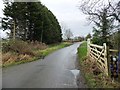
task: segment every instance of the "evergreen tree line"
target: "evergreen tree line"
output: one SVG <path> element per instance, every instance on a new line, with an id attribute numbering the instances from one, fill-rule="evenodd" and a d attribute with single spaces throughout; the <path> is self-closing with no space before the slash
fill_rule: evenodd
<path id="1" fill-rule="evenodd" d="M 16 2 L 8 3 L 9 2 L 5 3 L 5 7 L 3 11 L 5 16 L 2 20 L 2 28 L 5 30 L 10 30 L 9 37 L 10 38 L 16 39 L 16 38 L 24 40 L 37 41 L 35 40 L 49 44 L 54 43 L 61 42 L 62 38 L 62 34 L 60 25 L 59 25 L 58 21 L 51 11 L 45 6 L 40 3 L 42 2 Z"/>

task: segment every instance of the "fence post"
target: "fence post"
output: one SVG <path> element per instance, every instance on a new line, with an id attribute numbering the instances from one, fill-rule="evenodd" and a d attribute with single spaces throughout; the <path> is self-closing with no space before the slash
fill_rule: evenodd
<path id="1" fill-rule="evenodd" d="M 107 47 L 107 57 L 108 69 L 108 75 L 110 76 L 111 75 L 110 64 L 110 59 L 111 61 L 110 56 L 110 49 L 108 45 Z"/>
<path id="2" fill-rule="evenodd" d="M 90 39 L 87 39 L 87 56 L 89 56 L 90 52 Z"/>
<path id="3" fill-rule="evenodd" d="M 104 53 L 105 65 L 105 72 L 108 77 L 108 65 L 107 52 L 107 47 L 106 43 L 103 43 L 104 49 L 105 49 Z"/>

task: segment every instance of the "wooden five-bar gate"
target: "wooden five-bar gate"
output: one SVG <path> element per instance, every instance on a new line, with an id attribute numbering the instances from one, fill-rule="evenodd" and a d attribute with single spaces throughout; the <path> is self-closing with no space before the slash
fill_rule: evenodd
<path id="1" fill-rule="evenodd" d="M 107 75 L 108 75 L 108 65 L 107 54 L 107 50 L 106 43 L 103 44 L 103 46 L 101 46 L 93 44 L 90 43 L 90 39 L 89 38 L 87 43 L 88 45 L 87 44 L 88 50 L 87 48 L 88 52 L 88 56 L 92 59 L 91 60 L 97 63 L 99 69 Z"/>
<path id="2" fill-rule="evenodd" d="M 106 45 L 106 43 L 103 44 L 103 46 L 95 45 L 97 44 L 92 44 L 90 41 L 90 39 L 88 39 L 87 44 L 87 49 L 88 51 L 87 52 L 88 56 L 92 62 L 96 62 L 98 67 L 102 72 L 108 76 L 110 74 L 114 76 L 112 77 L 116 76 L 117 73 L 119 79 L 120 75 L 119 74 L 120 70 L 119 72 L 120 67 L 119 64 L 120 64 L 119 62 L 117 67 L 117 59 L 119 59 L 114 57 L 117 56 L 118 56 L 118 50 L 109 49 Z M 114 64 L 112 68 L 111 67 L 112 63 L 116 64 L 115 65 Z M 110 69 L 113 69 L 113 71 L 111 70 Z M 112 59 L 111 57 L 112 55 Z"/>

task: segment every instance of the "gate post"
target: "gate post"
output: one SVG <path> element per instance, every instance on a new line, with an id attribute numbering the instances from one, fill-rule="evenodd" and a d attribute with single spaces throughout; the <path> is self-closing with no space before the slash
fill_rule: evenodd
<path id="1" fill-rule="evenodd" d="M 110 64 L 111 59 L 110 56 L 111 58 L 110 53 L 110 49 L 108 45 L 107 48 L 107 57 L 108 69 L 108 75 L 110 76 L 111 75 Z"/>
<path id="2" fill-rule="evenodd" d="M 108 60 L 107 55 L 108 57 L 107 53 L 108 49 L 107 51 L 107 47 L 106 43 L 103 43 L 104 49 L 105 49 L 104 53 L 105 65 L 105 73 L 108 77 Z"/>
<path id="3" fill-rule="evenodd" d="M 89 56 L 90 52 L 90 39 L 87 39 L 87 56 Z"/>

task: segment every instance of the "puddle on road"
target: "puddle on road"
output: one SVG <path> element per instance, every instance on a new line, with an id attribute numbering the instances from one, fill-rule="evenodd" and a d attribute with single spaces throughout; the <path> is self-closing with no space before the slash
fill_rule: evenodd
<path id="1" fill-rule="evenodd" d="M 75 70 L 70 70 L 74 75 L 76 80 L 77 76 L 78 74 L 79 76 L 80 70 L 74 69 Z"/>

